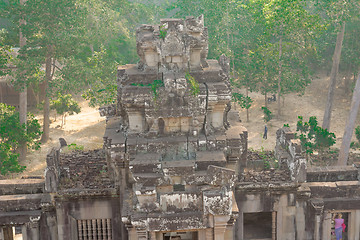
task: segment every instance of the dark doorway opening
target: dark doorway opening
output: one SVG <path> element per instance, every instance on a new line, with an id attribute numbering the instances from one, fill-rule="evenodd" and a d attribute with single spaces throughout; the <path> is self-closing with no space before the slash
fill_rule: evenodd
<path id="1" fill-rule="evenodd" d="M 272 212 L 261 212 L 259 213 L 244 213 L 243 217 L 244 227 L 244 238 L 245 240 L 250 239 L 272 239 Z"/>
<path id="2" fill-rule="evenodd" d="M 159 134 L 162 135 L 164 134 L 165 124 L 164 120 L 161 118 L 158 119 L 158 124 Z"/>
<path id="3" fill-rule="evenodd" d="M 195 232 L 173 232 L 163 233 L 163 239 L 166 240 L 198 240 L 198 232 L 196 231 L 197 232 L 193 231 Z"/>

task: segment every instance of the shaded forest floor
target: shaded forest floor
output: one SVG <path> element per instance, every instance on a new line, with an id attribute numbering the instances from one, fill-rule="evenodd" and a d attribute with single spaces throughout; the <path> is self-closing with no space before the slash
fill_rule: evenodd
<path id="1" fill-rule="evenodd" d="M 308 121 L 310 116 L 316 116 L 318 121 L 318 125 L 321 126 L 326 102 L 329 82 L 329 78 L 325 75 L 321 75 L 315 78 L 305 91 L 304 95 L 300 96 L 296 94 L 287 94 L 284 102 L 281 98 L 281 116 L 277 116 L 278 102 L 274 102 L 268 103 L 268 107 L 274 116 L 272 120 L 267 123 L 268 131 L 268 139 L 264 141 L 263 137 L 265 123 L 263 119 L 263 112 L 261 108 L 264 104 L 264 96 L 258 93 L 249 93 L 249 95 L 254 101 L 249 111 L 250 117 L 248 123 L 246 120 L 246 110 L 240 109 L 240 117 L 244 126 L 248 129 L 248 145 L 250 148 L 257 149 L 273 150 L 275 146 L 276 136 L 276 131 L 285 124 L 290 124 L 291 130 L 296 131 L 296 124 L 299 116 L 303 116 L 305 121 Z M 336 143 L 333 148 L 340 148 L 345 126 L 349 113 L 351 101 L 351 94 L 346 94 L 341 84 L 338 84 L 335 92 L 333 109 L 330 127 L 330 131 L 335 133 L 336 137 Z M 356 126 L 360 124 L 360 120 L 358 117 Z M 355 135 L 352 140 L 355 141 Z"/>
<path id="2" fill-rule="evenodd" d="M 285 96 L 285 102 L 281 101 L 281 107 L 282 115 L 277 117 L 277 102 L 268 103 L 268 107 L 274 115 L 273 119 L 267 123 L 268 129 L 268 140 L 263 140 L 264 126 L 263 113 L 260 107 L 264 106 L 264 96 L 258 93 L 248 93 L 254 102 L 249 110 L 250 116 L 250 121 L 246 122 L 246 110 L 237 107 L 240 113 L 240 117 L 244 126 L 248 129 L 248 144 L 249 148 L 256 149 L 273 150 L 275 146 L 276 131 L 285 124 L 289 124 L 291 129 L 296 131 L 297 116 L 303 116 L 306 121 L 312 116 L 316 116 L 321 127 L 327 94 L 329 79 L 324 74 L 313 80 L 310 86 L 308 86 L 303 96 L 299 96 L 295 94 L 289 94 Z M 30 152 L 25 163 L 21 163 L 27 166 L 26 172 L 19 174 L 14 174 L 8 177 L 17 178 L 24 176 L 43 175 L 46 164 L 46 155 L 52 147 L 60 147 L 58 138 L 62 137 L 65 138 L 68 144 L 74 143 L 85 147 L 85 150 L 92 149 L 101 148 L 103 142 L 102 138 L 105 130 L 105 118 L 101 117 L 96 109 L 89 107 L 87 101 L 78 98 L 82 111 L 78 114 L 66 117 L 66 124 L 61 130 L 61 117 L 58 116 L 57 121 L 54 121 L 54 113 L 51 114 L 50 139 L 48 143 L 42 145 L 40 150 Z M 351 96 L 345 94 L 341 85 L 338 85 L 335 94 L 335 98 L 330 129 L 335 133 L 337 141 L 335 147 L 340 147 L 344 129 L 350 108 Z M 41 113 L 37 112 L 37 117 L 42 123 Z M 360 125 L 359 118 L 356 125 Z"/>

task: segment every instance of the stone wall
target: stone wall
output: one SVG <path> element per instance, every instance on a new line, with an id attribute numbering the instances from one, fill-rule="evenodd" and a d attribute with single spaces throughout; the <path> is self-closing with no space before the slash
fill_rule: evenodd
<path id="1" fill-rule="evenodd" d="M 356 167 L 350 166 L 325 166 L 323 167 L 311 167 L 307 169 L 306 178 L 307 178 L 307 182 L 326 182 L 347 181 L 357 181 L 358 179 L 358 170 Z"/>
<path id="2" fill-rule="evenodd" d="M 61 150 L 53 148 L 47 157 L 47 167 L 45 171 L 45 180 L 46 178 L 45 187 L 46 191 L 53 192 L 64 189 L 77 188 L 81 189 L 112 188 L 114 187 L 114 182 L 109 172 L 107 163 L 105 153 L 102 149 L 98 150 L 82 151 L 75 151 L 67 153 L 61 153 Z"/>
<path id="3" fill-rule="evenodd" d="M 288 129 L 290 128 L 284 127 L 277 130 L 276 135 L 276 140 L 275 155 L 279 162 L 280 168 L 284 168 L 289 169 L 291 175 L 291 179 L 296 182 L 306 182 L 306 170 L 307 166 L 306 164 L 306 160 L 302 153 L 301 148 L 301 144 L 299 139 L 295 139 L 295 134 Z"/>
<path id="4" fill-rule="evenodd" d="M 312 239 L 311 234 L 311 225 L 307 227 L 306 222 L 310 221 L 311 217 L 307 215 L 306 204 L 310 196 L 310 190 L 299 188 L 297 184 L 289 182 L 269 182 L 267 183 L 237 183 L 236 188 L 235 195 L 239 210 L 239 216 L 236 223 L 236 235 L 234 239 L 245 239 L 245 234 L 248 236 L 263 231 L 263 226 L 269 225 L 272 226 L 271 236 L 275 236 L 276 239 Z M 255 225 L 248 226 L 249 222 L 246 221 L 250 220 L 244 216 L 247 214 L 251 214 L 255 215 L 258 213 L 268 213 L 272 215 L 272 218 L 268 219 L 267 222 L 259 222 Z"/>
<path id="5" fill-rule="evenodd" d="M 26 194 L 32 194 L 43 193 L 44 191 L 44 186 L 45 182 L 44 179 L 11 179 L 6 180 L 0 180 L 0 196 L 3 195 L 7 195 Z"/>

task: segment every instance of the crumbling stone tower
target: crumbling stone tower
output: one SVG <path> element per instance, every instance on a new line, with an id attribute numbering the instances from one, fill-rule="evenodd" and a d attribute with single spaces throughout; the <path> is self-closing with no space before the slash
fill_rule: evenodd
<path id="1" fill-rule="evenodd" d="M 247 140 L 247 131 L 239 126 L 231 127 L 227 120 L 231 97 L 231 89 L 229 83 L 229 64 L 225 56 L 221 56 L 219 61 L 207 59 L 208 47 L 207 30 L 204 26 L 204 20 L 201 16 L 197 18 L 189 17 L 185 19 L 163 19 L 159 26 L 143 25 L 137 30 L 137 50 L 140 60 L 138 64 L 127 65 L 118 67 L 118 103 L 115 116 L 108 116 L 107 127 L 104 139 L 108 155 L 108 160 L 117 179 L 120 190 L 122 210 L 122 221 L 126 228 L 129 239 L 232 239 L 237 210 L 233 188 L 243 164 L 246 160 Z"/>

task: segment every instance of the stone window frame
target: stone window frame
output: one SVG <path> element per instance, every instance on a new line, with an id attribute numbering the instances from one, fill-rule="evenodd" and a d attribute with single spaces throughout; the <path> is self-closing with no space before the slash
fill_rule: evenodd
<path id="1" fill-rule="evenodd" d="M 72 235 L 72 239 L 81 240 L 88 240 L 92 239 L 103 240 L 111 240 L 113 239 L 112 230 L 113 226 L 112 219 L 110 218 L 104 218 L 82 219 L 76 219 L 72 217 L 71 218 L 71 224 L 73 228 Z M 100 225 L 100 230 L 99 228 Z M 94 236 L 95 233 L 95 238 Z"/>

